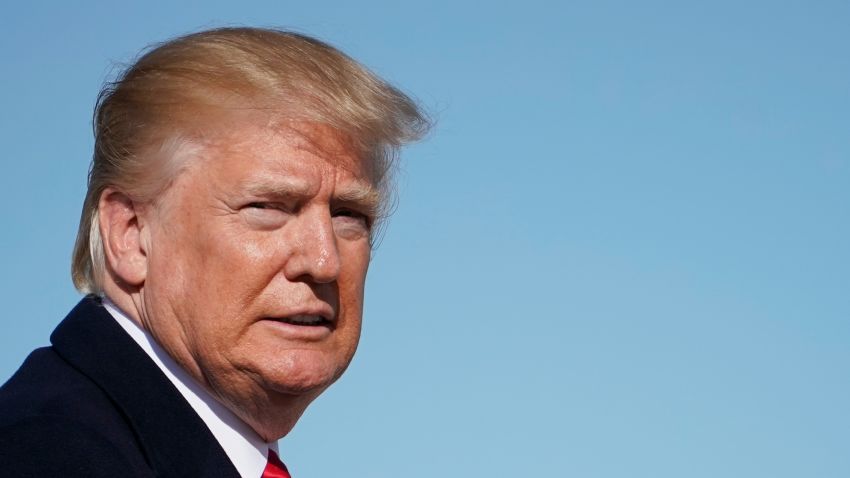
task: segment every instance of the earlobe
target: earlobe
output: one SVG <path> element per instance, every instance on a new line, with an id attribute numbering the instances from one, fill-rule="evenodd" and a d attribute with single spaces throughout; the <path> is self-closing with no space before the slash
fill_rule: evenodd
<path id="1" fill-rule="evenodd" d="M 116 281 L 120 281 L 127 285 L 138 287 L 144 283 L 147 271 L 147 257 L 145 244 L 143 238 L 142 223 L 138 206 L 124 193 L 111 187 L 104 190 L 100 197 L 98 208 L 99 225 L 106 261 L 107 270 Z"/>

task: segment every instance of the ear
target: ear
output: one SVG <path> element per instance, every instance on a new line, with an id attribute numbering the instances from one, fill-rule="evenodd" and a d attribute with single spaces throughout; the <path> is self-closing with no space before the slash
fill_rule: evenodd
<path id="1" fill-rule="evenodd" d="M 108 269 L 115 280 L 131 286 L 141 286 L 145 281 L 147 270 L 147 256 L 140 219 L 138 206 L 124 193 L 111 187 L 105 189 L 100 197 L 98 206 L 99 226 Z"/>

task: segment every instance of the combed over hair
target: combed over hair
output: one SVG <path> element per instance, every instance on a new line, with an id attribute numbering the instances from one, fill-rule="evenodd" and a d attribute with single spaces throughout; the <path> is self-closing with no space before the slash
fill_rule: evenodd
<path id="1" fill-rule="evenodd" d="M 135 201 L 151 201 L 168 186 L 176 171 L 168 166 L 168 156 L 181 141 L 191 137 L 207 110 L 226 108 L 268 110 L 287 119 L 310 121 L 328 125 L 350 136 L 365 158 L 373 163 L 379 190 L 386 196 L 392 188 L 392 173 L 400 147 L 421 137 L 430 126 L 427 118 L 410 98 L 334 47 L 302 34 L 279 30 L 244 27 L 215 29 L 191 34 L 157 45 L 145 53 L 114 81 L 104 85 L 95 108 L 93 124 L 95 142 L 86 195 L 72 261 L 72 278 L 77 289 L 84 293 L 102 293 L 105 259 L 99 228 L 98 205 L 101 194 L 108 187 L 119 189 Z"/>

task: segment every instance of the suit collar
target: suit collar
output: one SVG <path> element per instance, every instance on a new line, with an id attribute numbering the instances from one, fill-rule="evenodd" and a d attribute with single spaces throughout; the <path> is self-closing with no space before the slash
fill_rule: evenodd
<path id="1" fill-rule="evenodd" d="M 207 427 L 181 395 L 150 359 L 114 320 L 96 298 L 90 296 L 83 299 L 68 315 L 51 335 L 51 341 L 57 353 L 97 384 L 112 400 L 123 413 L 134 432 L 148 461 L 158 476 L 227 477 L 238 477 L 238 473 Z"/>
<path id="2" fill-rule="evenodd" d="M 103 298 L 102 305 L 122 328 L 157 366 L 176 388 L 204 423 L 225 451 L 233 465 L 242 476 L 259 477 L 267 465 L 267 453 L 270 448 L 276 448 L 276 443 L 266 443 L 260 436 L 235 414 L 218 400 L 170 356 L 151 334 L 137 324 L 107 298 Z"/>

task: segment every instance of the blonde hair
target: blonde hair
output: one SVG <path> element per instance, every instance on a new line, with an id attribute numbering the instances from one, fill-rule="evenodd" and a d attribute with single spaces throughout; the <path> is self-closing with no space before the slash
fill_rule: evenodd
<path id="1" fill-rule="evenodd" d="M 410 98 L 334 47 L 302 34 L 279 30 L 243 27 L 214 29 L 186 35 L 155 46 L 144 54 L 114 81 L 106 83 L 98 96 L 93 121 L 95 145 L 72 263 L 72 278 L 77 289 L 84 293 L 101 293 L 106 264 L 99 228 L 98 203 L 102 192 L 108 187 L 119 189 L 135 201 L 150 201 L 163 191 L 178 172 L 171 158 L 200 125 L 202 118 L 223 108 L 269 110 L 288 119 L 312 121 L 328 125 L 348 135 L 368 160 L 372 161 L 379 189 L 385 196 L 383 204 L 388 205 L 395 161 L 401 146 L 422 137 L 430 126 L 427 117 Z"/>

